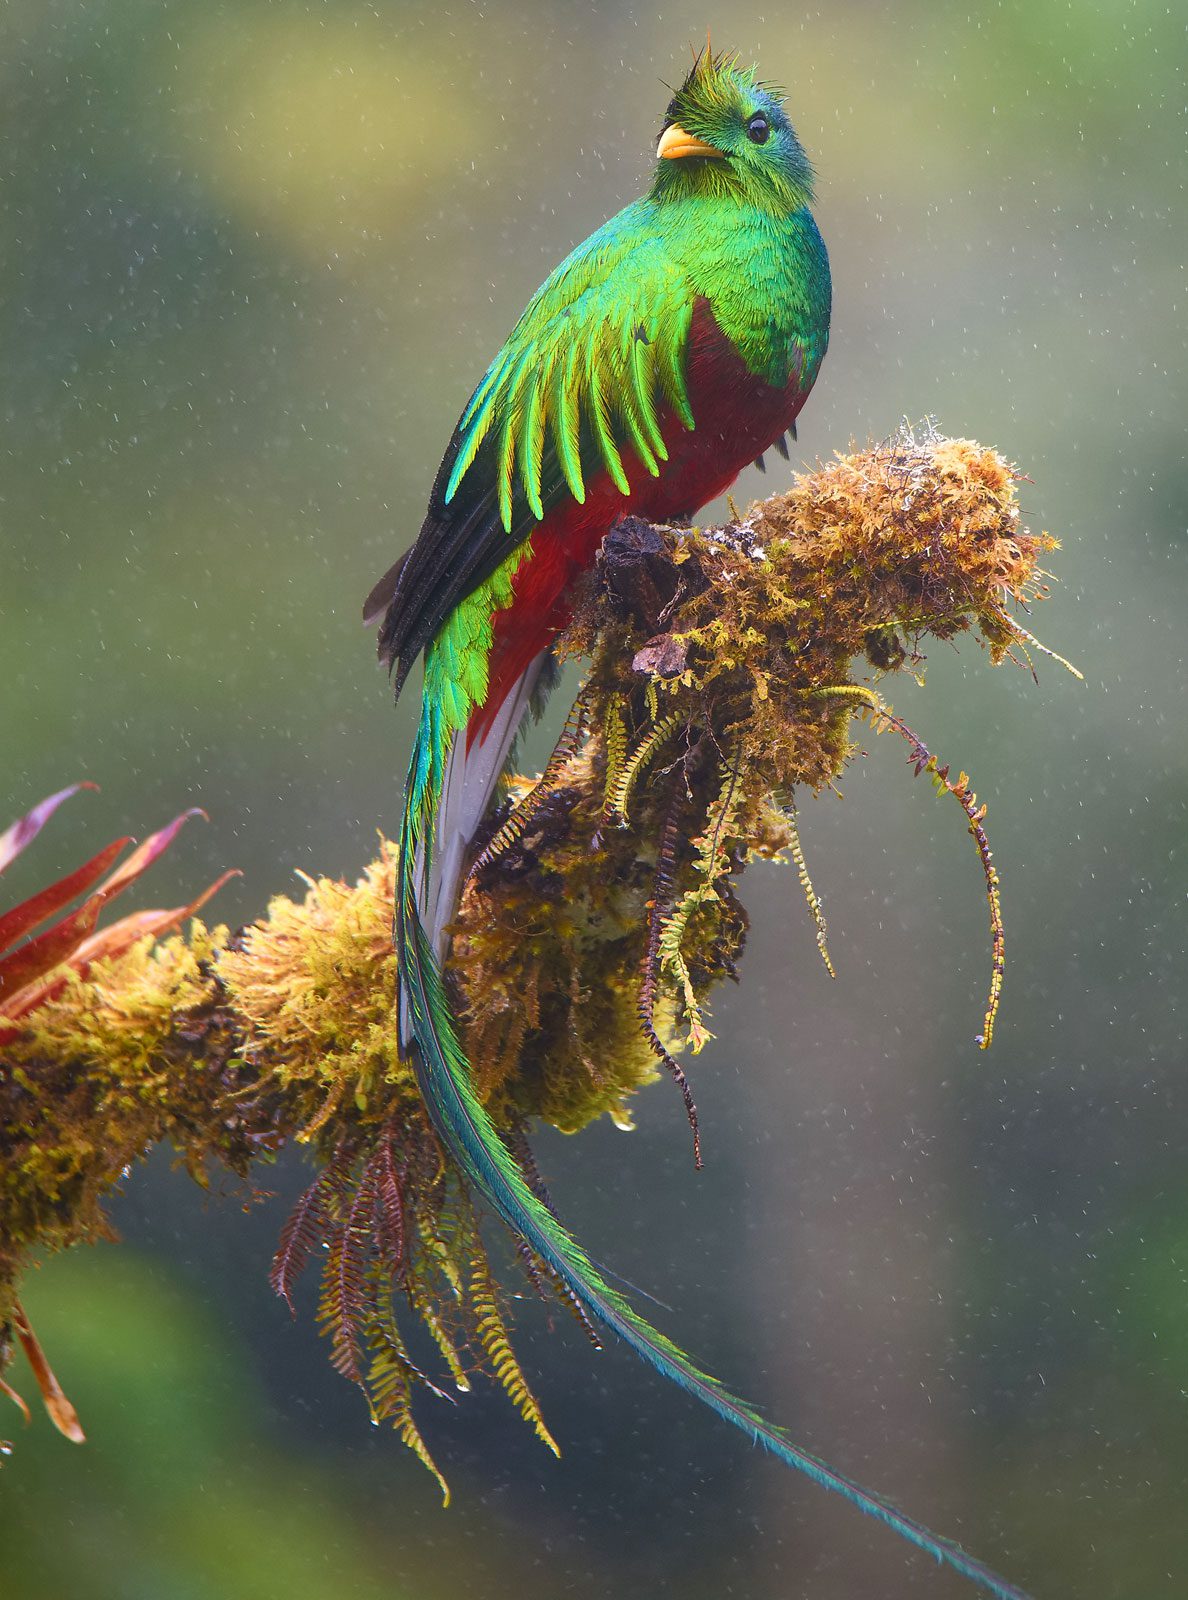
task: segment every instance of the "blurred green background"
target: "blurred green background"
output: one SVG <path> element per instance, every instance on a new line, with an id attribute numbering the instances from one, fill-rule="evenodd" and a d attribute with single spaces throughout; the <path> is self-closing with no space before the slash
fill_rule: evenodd
<path id="1" fill-rule="evenodd" d="M 598 1257 L 671 1304 L 663 1324 L 806 1443 L 1051 1600 L 1179 1600 L 1188 1590 L 1188 1090 L 1184 1047 L 1185 577 L 1185 21 L 1160 5 L 837 3 L 821 11 L 723 4 L 387 3 L 383 0 L 9 0 L 0 13 L 0 406 L 0 732 L 7 816 L 84 775 L 103 787 L 61 813 L 14 887 L 45 879 L 118 831 L 145 833 L 191 802 L 207 808 L 145 891 L 152 904 L 238 864 L 220 915 L 245 920 L 303 870 L 355 874 L 396 815 L 410 708 L 395 712 L 357 615 L 364 592 L 415 532 L 442 446 L 468 392 L 533 287 L 565 250 L 645 185 L 661 110 L 706 27 L 789 88 L 794 119 L 821 172 L 818 216 L 834 258 L 834 343 L 800 427 L 805 461 L 923 414 L 1000 447 L 1026 470 L 1025 513 L 1063 539 L 1055 596 L 1032 625 L 1087 673 L 990 671 L 977 648 L 935 649 L 926 688 L 898 687 L 895 705 L 986 797 L 1009 925 L 1005 1008 L 991 1054 L 974 1049 L 989 964 L 981 876 L 955 807 L 936 804 L 889 740 L 870 741 L 844 792 L 804 806 L 803 839 L 830 916 L 837 985 L 823 974 L 793 875 L 756 868 L 745 885 L 755 927 L 740 986 L 716 1004 L 717 1041 L 693 1066 L 709 1165 L 695 1178 L 676 1096 L 654 1090 L 635 1133 L 541 1139 L 541 1160 L 562 1210 Z M 518 1343 L 566 1455 L 556 1465 L 494 1395 L 421 1410 L 457 1502 L 443 1514 L 432 1482 L 330 1371 L 309 1315 L 294 1325 L 265 1285 L 266 1262 L 302 1165 L 285 1161 L 266 1207 L 204 1197 L 159 1154 L 114 1208 L 125 1243 L 50 1261 L 28 1286 L 27 1304 L 91 1436 L 74 1450 L 38 1419 L 0 1475 L 0 1589 L 8 1600 L 266 1597 L 747 1597 L 961 1596 L 968 1588 L 756 1452 L 616 1349 L 596 1358 L 575 1332 L 526 1309 Z"/>

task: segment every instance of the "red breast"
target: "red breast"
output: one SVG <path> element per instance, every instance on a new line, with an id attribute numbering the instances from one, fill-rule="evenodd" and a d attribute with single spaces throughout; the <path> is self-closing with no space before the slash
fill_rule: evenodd
<path id="1" fill-rule="evenodd" d="M 472 713 L 467 733 L 468 748 L 484 735 L 500 702 L 531 661 L 570 620 L 569 593 L 572 582 L 592 564 L 600 543 L 616 518 L 628 512 L 658 522 L 691 515 L 725 491 L 745 466 L 776 442 L 792 425 L 807 395 L 796 374 L 784 388 L 775 388 L 749 372 L 737 350 L 720 331 L 706 300 L 696 302 L 688 344 L 687 389 L 697 429 L 689 432 L 672 412 L 662 413 L 659 423 L 669 454 L 655 478 L 627 453 L 623 462 L 632 490 L 625 498 L 604 470 L 588 482 L 585 504 L 569 500 L 548 514 L 532 534 L 532 557 L 521 565 L 513 584 L 514 602 L 495 617 L 487 700 Z"/>

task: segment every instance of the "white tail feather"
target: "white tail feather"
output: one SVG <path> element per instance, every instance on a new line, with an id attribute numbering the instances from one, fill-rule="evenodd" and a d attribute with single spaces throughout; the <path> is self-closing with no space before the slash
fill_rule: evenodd
<path id="1" fill-rule="evenodd" d="M 507 764 L 514 739 L 521 728 L 547 656 L 544 651 L 536 657 L 504 699 L 487 730 L 468 751 L 465 729 L 455 736 L 446 762 L 436 822 L 431 871 L 425 884 L 422 863 L 417 863 L 417 891 L 422 907 L 423 923 L 439 960 L 445 953 L 447 928 L 456 911 L 467 854 Z"/>
<path id="2" fill-rule="evenodd" d="M 505 769 L 515 739 L 523 723 L 549 652 L 543 650 L 531 663 L 501 703 L 487 731 L 468 749 L 466 728 L 456 733 L 446 760 L 435 825 L 431 868 L 426 882 L 423 845 L 418 847 L 414 863 L 414 884 L 424 926 L 438 961 L 444 960 L 448 927 L 455 914 L 469 849 Z M 399 1012 L 401 1045 L 408 1049 L 414 1040 L 406 993 L 402 985 Z"/>

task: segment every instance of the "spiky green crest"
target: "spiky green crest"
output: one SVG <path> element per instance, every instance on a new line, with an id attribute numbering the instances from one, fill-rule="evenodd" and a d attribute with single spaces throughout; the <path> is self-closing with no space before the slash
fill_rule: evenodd
<path id="1" fill-rule="evenodd" d="M 694 156 L 659 160 L 650 193 L 657 199 L 695 194 L 732 195 L 757 205 L 788 211 L 811 202 L 815 173 L 787 117 L 782 96 L 775 86 L 759 82 L 755 68 L 742 66 L 736 53 L 713 54 L 707 46 L 697 57 L 690 72 L 668 106 L 661 132 L 674 124 L 720 151 L 716 158 Z M 757 115 L 766 119 L 769 131 L 765 142 L 756 142 L 747 131 Z"/>

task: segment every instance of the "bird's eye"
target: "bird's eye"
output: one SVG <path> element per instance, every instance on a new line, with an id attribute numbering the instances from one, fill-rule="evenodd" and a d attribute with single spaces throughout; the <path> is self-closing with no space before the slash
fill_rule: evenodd
<path id="1" fill-rule="evenodd" d="M 761 145 L 767 142 L 770 132 L 770 127 L 767 117 L 761 113 L 757 113 L 749 119 L 746 129 L 747 137 L 756 144 Z"/>

